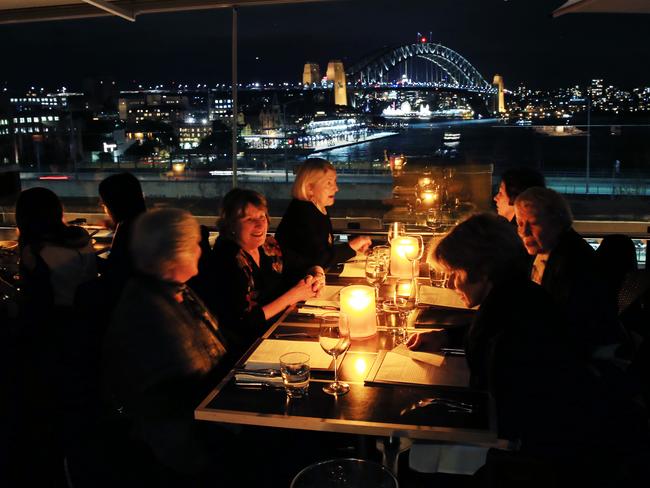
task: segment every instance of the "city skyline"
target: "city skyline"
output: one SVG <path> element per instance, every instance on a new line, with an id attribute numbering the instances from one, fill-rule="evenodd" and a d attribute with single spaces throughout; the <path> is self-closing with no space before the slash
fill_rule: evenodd
<path id="1" fill-rule="evenodd" d="M 624 15 L 568 15 L 554 20 L 550 15 L 562 0 L 516 1 L 439 0 L 426 5 L 417 1 L 402 1 L 398 6 L 388 0 L 376 0 L 246 8 L 239 9 L 239 77 L 241 82 L 299 82 L 305 61 L 317 62 L 323 71 L 329 59 L 342 59 L 346 66 L 384 46 L 416 42 L 418 33 L 460 53 L 490 81 L 495 72 L 504 75 L 506 87 L 512 89 L 521 84 L 535 88 L 586 84 L 591 78 L 603 78 L 609 83 L 626 88 L 648 85 L 650 79 L 638 68 L 650 61 L 650 37 L 644 24 L 647 17 Z M 86 77 L 113 77 L 121 87 L 134 81 L 146 84 L 164 82 L 228 83 L 230 76 L 230 9 L 142 16 L 133 24 L 118 18 L 90 19 L 0 26 L 0 42 L 13 47 L 7 53 L 4 72 L 0 81 L 13 88 L 21 88 L 32 84 L 54 86 L 66 83 L 76 89 Z"/>

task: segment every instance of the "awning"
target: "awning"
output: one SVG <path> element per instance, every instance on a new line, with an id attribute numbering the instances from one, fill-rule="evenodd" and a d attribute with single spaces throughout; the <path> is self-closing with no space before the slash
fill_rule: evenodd
<path id="1" fill-rule="evenodd" d="M 0 5 L 0 24 L 74 19 L 115 15 L 134 22 L 138 15 L 146 14 L 209 9 L 284 4 L 294 4 L 320 2 L 333 0 L 114 0 L 1 0 Z"/>
<path id="2" fill-rule="evenodd" d="M 568 0 L 565 4 L 556 9 L 553 13 L 553 17 L 557 17 L 565 14 L 574 13 L 650 13 L 650 0 Z"/>

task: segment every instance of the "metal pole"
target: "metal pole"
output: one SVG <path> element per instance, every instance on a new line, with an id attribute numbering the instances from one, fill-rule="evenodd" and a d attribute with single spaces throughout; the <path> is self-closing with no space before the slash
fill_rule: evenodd
<path id="1" fill-rule="evenodd" d="M 587 194 L 589 193 L 590 173 L 590 109 L 591 101 L 590 94 L 588 94 L 587 105 L 587 141 L 586 164 L 586 180 L 585 193 Z"/>
<path id="2" fill-rule="evenodd" d="M 233 188 L 237 187 L 237 117 L 238 111 L 237 88 L 237 8 L 232 8 L 232 77 L 232 85 L 231 89 L 232 93 L 232 140 L 232 184 Z"/>

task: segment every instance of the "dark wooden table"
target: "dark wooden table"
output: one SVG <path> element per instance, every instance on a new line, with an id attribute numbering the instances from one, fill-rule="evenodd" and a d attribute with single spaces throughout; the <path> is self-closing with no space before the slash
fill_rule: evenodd
<path id="1" fill-rule="evenodd" d="M 353 341 L 339 368 L 339 379 L 350 384 L 350 393 L 337 397 L 324 394 L 322 387 L 333 380 L 333 372 L 312 371 L 308 396 L 296 399 L 289 399 L 282 388 L 259 387 L 253 388 L 237 386 L 232 370 L 201 403 L 195 410 L 195 418 L 199 420 L 248 425 L 377 436 L 387 439 L 403 438 L 466 444 L 489 447 L 504 446 L 497 436 L 493 401 L 487 392 L 470 389 L 468 384 L 463 386 L 443 386 L 446 375 L 464 374 L 469 377 L 465 357 L 447 357 L 440 371 L 441 384 L 429 386 L 407 385 L 365 384 L 364 380 L 380 350 L 391 350 L 395 345 L 394 333 L 380 326 L 377 335 L 364 340 Z M 283 340 L 318 341 L 318 322 L 316 318 L 301 316 L 289 310 L 262 338 L 276 338 L 279 333 Z M 434 405 L 402 413 L 420 399 L 441 396 L 473 404 L 473 413 L 460 412 Z M 469 315 L 464 312 L 453 321 L 454 326 L 468 321 Z M 282 335 L 291 332 L 303 332 L 311 336 L 290 338 Z M 332 283 L 328 277 L 328 284 L 349 284 L 355 279 L 342 280 Z M 242 366 L 256 345 L 237 364 Z M 446 317 L 454 316 L 448 309 L 442 314 Z"/>

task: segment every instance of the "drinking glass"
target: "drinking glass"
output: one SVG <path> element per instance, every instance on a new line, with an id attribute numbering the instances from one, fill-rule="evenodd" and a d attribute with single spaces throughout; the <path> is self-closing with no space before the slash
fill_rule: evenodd
<path id="1" fill-rule="evenodd" d="M 393 338 L 395 345 L 398 345 L 406 339 L 406 329 L 404 326 L 402 314 L 402 309 L 405 305 L 404 303 L 406 300 L 402 298 L 397 298 L 393 297 L 392 299 L 383 301 L 382 304 L 382 308 L 385 318 L 386 327 L 392 332 Z"/>
<path id="2" fill-rule="evenodd" d="M 310 368 L 309 363 L 310 357 L 308 354 L 300 352 L 290 352 L 280 356 L 280 370 L 285 388 L 286 394 L 291 398 L 299 398 L 308 393 L 310 374 Z"/>
<path id="3" fill-rule="evenodd" d="M 388 242 L 391 243 L 393 239 L 397 237 L 406 233 L 406 227 L 404 223 L 394 222 L 390 224 L 388 231 Z"/>
<path id="4" fill-rule="evenodd" d="M 350 347 L 350 334 L 348 317 L 343 313 L 338 312 L 326 313 L 321 316 L 319 332 L 319 342 L 323 350 L 334 358 L 334 382 L 322 388 L 324 392 L 331 395 L 343 395 L 349 391 L 349 385 L 338 381 L 337 358 L 344 353 Z"/>
<path id="5" fill-rule="evenodd" d="M 430 275 L 431 285 L 434 287 L 446 288 L 448 280 L 448 275 L 445 271 L 437 269 L 433 266 L 430 266 L 429 271 L 430 269 Z"/>
<path id="6" fill-rule="evenodd" d="M 366 259 L 365 270 L 366 279 L 370 285 L 375 288 L 375 303 L 379 309 L 379 293 L 381 285 L 386 281 L 389 269 L 389 260 L 384 255 L 378 254 L 374 253 L 369 254 Z"/>
<path id="7" fill-rule="evenodd" d="M 375 246 L 370 249 L 370 254 L 371 254 L 382 257 L 383 258 L 389 262 L 390 260 L 391 250 L 390 246 L 384 245 L 378 245 L 380 246 Z"/>
<path id="8" fill-rule="evenodd" d="M 401 326 L 403 330 L 403 335 L 405 336 L 407 332 L 408 322 L 408 318 L 411 311 L 415 309 L 416 305 L 416 280 L 401 279 L 396 282 L 394 298 L 396 305 L 399 311 Z"/>

